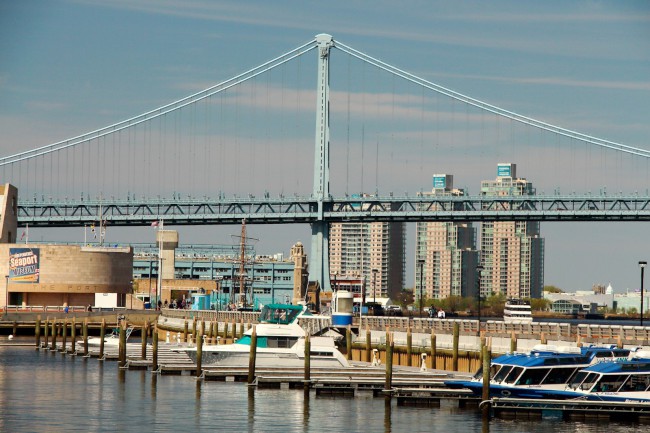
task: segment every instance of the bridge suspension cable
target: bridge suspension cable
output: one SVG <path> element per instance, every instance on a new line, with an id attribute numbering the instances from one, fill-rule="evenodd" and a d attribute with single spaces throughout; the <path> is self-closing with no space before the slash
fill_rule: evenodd
<path id="1" fill-rule="evenodd" d="M 348 46 L 334 39 L 334 47 L 362 61 L 409 81 L 461 102 L 506 118 L 540 129 L 602 147 L 650 159 L 650 151 L 645 149 L 625 145 L 591 136 L 547 123 L 506 110 L 468 96 L 436 84 L 372 57 Z"/>
<path id="2" fill-rule="evenodd" d="M 316 48 L 315 40 L 312 40 L 290 51 L 236 76 L 196 93 L 139 115 L 81 135 L 27 151 L 0 158 L 0 166 L 4 166 L 62 150 L 133 127 L 200 101 L 242 83 L 292 60 Z"/>

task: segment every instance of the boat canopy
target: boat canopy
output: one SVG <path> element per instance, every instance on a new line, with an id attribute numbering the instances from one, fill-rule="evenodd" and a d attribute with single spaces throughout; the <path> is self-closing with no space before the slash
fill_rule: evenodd
<path id="1" fill-rule="evenodd" d="M 289 324 L 294 322 L 298 317 L 305 310 L 305 306 L 286 304 L 266 304 L 262 309 L 259 319 L 259 323 L 280 324 Z"/>

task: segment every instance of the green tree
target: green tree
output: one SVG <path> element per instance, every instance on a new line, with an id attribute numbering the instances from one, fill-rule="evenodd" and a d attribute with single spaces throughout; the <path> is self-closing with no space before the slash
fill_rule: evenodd
<path id="1" fill-rule="evenodd" d="M 543 290 L 544 292 L 555 293 L 563 293 L 565 292 L 561 289 L 557 287 L 552 285 L 547 285 L 549 286 L 544 286 Z"/>
<path id="2" fill-rule="evenodd" d="M 550 300 L 543 298 L 531 298 L 530 301 L 531 309 L 534 311 L 548 311 L 550 308 L 551 303 Z"/>

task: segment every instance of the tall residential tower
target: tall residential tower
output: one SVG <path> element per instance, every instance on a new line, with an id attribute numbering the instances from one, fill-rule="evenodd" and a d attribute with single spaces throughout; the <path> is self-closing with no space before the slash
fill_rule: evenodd
<path id="1" fill-rule="evenodd" d="M 493 293 L 501 293 L 510 298 L 541 298 L 543 287 L 544 253 L 544 240 L 540 236 L 540 223 L 532 221 L 498 221 L 496 222 L 483 222 L 481 226 L 481 264 L 483 268 L 480 279 L 481 295 L 488 296 Z M 498 163 L 497 168 L 497 176 L 495 180 L 486 180 L 481 182 L 481 196 L 512 196 L 535 195 L 535 190 L 531 182 L 516 176 L 516 164 L 506 163 Z"/>
<path id="2" fill-rule="evenodd" d="M 439 222 L 418 222 L 416 228 L 415 281 L 415 295 L 417 300 L 422 289 L 422 299 L 435 299 L 446 298 L 450 296 L 475 296 L 477 292 L 476 266 L 478 262 L 478 253 L 476 249 L 475 234 L 476 232 L 471 223 Z M 445 174 L 434 174 L 433 179 L 433 188 L 431 192 L 420 193 L 421 196 L 430 197 L 461 196 L 465 194 L 464 190 L 453 188 L 453 176 Z"/>

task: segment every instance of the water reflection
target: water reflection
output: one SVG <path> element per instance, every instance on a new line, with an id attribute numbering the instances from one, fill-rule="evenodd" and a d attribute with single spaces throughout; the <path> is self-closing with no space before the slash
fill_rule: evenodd
<path id="1" fill-rule="evenodd" d="M 247 386 L 248 392 L 247 402 L 248 404 L 248 431 L 251 432 L 256 431 L 254 430 L 255 412 L 255 388 L 251 386 Z"/>
<path id="2" fill-rule="evenodd" d="M 310 392 L 308 388 L 303 391 L 303 416 L 302 421 L 303 427 L 303 431 L 309 431 L 310 405 Z"/>
<path id="3" fill-rule="evenodd" d="M 385 433 L 390 433 L 392 429 L 392 400 L 390 396 L 384 396 L 384 429 Z"/>

